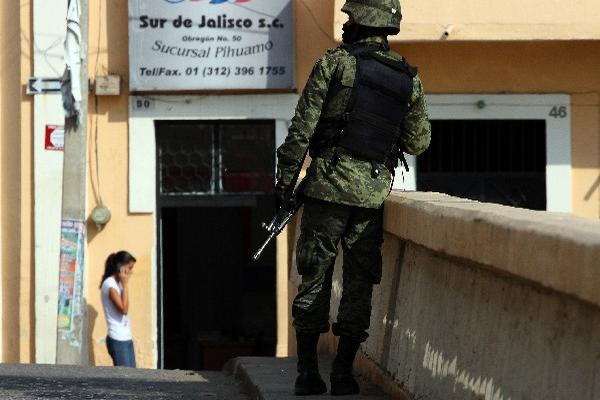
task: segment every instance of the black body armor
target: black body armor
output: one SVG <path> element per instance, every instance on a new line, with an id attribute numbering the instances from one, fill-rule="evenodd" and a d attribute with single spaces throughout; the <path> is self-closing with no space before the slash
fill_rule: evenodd
<path id="1" fill-rule="evenodd" d="M 355 47 L 349 46 L 348 50 L 357 60 L 354 86 L 344 114 L 334 118 L 320 121 L 317 127 L 314 147 L 340 146 L 352 155 L 366 160 L 385 164 L 390 170 L 394 170 L 400 157 L 407 168 L 403 154 L 399 146 L 399 139 L 402 132 L 403 123 L 413 91 L 413 78 L 417 75 L 417 70 L 403 61 L 397 61 L 383 56 L 377 53 L 382 47 L 367 46 Z"/>

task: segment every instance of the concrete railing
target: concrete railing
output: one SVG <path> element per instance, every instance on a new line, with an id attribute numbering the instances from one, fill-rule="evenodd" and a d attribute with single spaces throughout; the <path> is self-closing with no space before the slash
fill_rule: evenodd
<path id="1" fill-rule="evenodd" d="M 375 378 L 391 392 L 406 392 L 420 399 L 483 399 L 487 400 L 528 399 L 600 399 L 600 222 L 562 214 L 530 211 L 471 201 L 433 193 L 398 193 L 393 194 L 386 203 L 383 280 L 374 290 L 370 337 L 363 345 L 357 368 Z M 334 320 L 341 293 L 341 257 L 337 259 L 331 313 Z M 334 341 L 329 337 L 324 346 L 330 351 L 334 351 Z M 292 287 L 300 281 L 293 267 L 291 277 Z"/>

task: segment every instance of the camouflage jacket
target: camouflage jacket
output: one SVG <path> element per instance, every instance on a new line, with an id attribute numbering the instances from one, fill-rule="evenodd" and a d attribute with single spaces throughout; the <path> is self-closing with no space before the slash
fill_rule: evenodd
<path id="1" fill-rule="evenodd" d="M 345 110 L 354 85 L 356 69 L 356 58 L 340 47 L 325 54 L 315 65 L 296 108 L 286 140 L 278 149 L 277 182 L 286 186 L 292 179 L 310 142 L 320 118 L 328 118 L 338 116 Z M 318 155 L 311 154 L 312 159 L 308 172 L 305 194 L 310 197 L 335 203 L 372 208 L 379 208 L 389 193 L 392 182 L 392 173 L 383 165 L 379 166 L 380 175 L 374 178 L 370 161 L 357 159 L 344 152 L 342 148 L 332 147 L 319 151 Z M 404 122 L 404 132 L 400 139 L 401 147 L 409 154 L 417 155 L 426 150 L 430 143 L 431 131 L 423 90 L 420 79 L 417 75 L 413 80 L 413 93 Z M 370 37 L 357 43 L 375 44 L 384 42 L 382 37 Z M 383 55 L 398 60 L 403 58 L 396 53 L 382 50 Z"/>

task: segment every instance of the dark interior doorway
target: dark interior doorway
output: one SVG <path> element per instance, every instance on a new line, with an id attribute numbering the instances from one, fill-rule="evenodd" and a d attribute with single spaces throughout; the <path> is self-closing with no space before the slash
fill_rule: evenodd
<path id="1" fill-rule="evenodd" d="M 470 199 L 538 210 L 546 210 L 546 124 L 544 120 L 432 120 L 432 139 L 430 148 L 417 159 L 417 191 L 434 191 Z"/>
<path id="2" fill-rule="evenodd" d="M 160 255 L 159 282 L 161 297 L 159 312 L 162 368 L 171 369 L 221 369 L 226 361 L 237 356 L 274 356 L 276 342 L 276 323 L 275 246 L 271 246 L 257 264 L 251 264 L 251 255 L 264 238 L 259 224 L 273 215 L 276 203 L 272 194 L 274 165 L 274 123 L 270 121 L 225 122 L 220 121 L 195 121 L 191 122 L 157 122 L 159 231 Z"/>

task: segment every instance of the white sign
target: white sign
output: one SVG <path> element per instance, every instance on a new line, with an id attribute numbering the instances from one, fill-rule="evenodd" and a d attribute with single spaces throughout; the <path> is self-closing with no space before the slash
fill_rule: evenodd
<path id="1" fill-rule="evenodd" d="M 28 79 L 28 83 L 26 93 L 30 95 L 49 93 L 59 93 L 61 90 L 61 78 L 53 78 L 47 79 L 41 78 L 31 77 Z"/>
<path id="2" fill-rule="evenodd" d="M 65 135 L 64 126 L 52 125 L 46 125 L 45 134 L 45 150 L 64 151 L 64 137 Z"/>
<path id="3" fill-rule="evenodd" d="M 129 0 L 130 90 L 136 91 L 231 89 L 284 89 L 293 87 L 293 20 L 291 0 Z"/>

